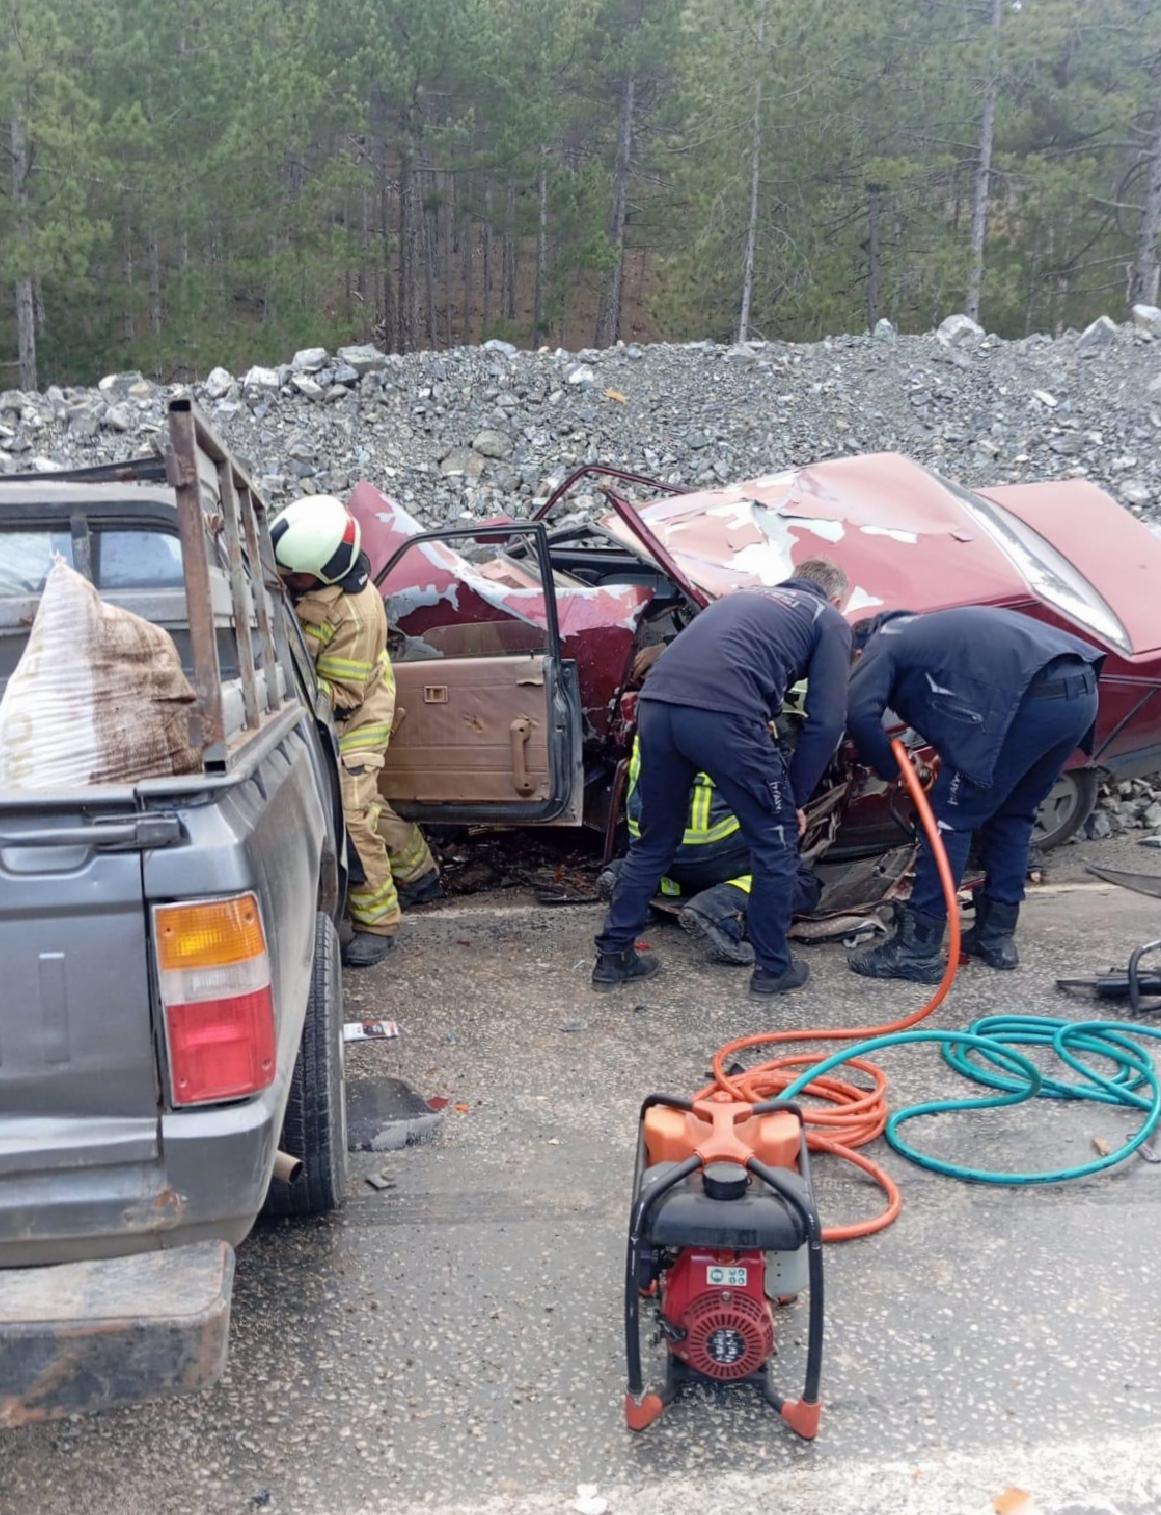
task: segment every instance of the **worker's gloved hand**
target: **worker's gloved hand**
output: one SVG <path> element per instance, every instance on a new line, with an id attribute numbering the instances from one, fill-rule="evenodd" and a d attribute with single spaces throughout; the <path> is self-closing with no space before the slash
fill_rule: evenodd
<path id="1" fill-rule="evenodd" d="M 798 822 L 799 836 L 802 837 L 805 833 L 807 822 L 805 811 L 799 808 L 796 813 Z"/>
<path id="2" fill-rule="evenodd" d="M 934 783 L 938 771 L 939 761 L 938 755 L 930 765 L 924 760 L 920 750 L 910 749 L 907 753 L 908 760 L 925 790 L 930 790 Z M 901 770 L 897 782 L 901 788 L 905 788 L 905 779 Z"/>

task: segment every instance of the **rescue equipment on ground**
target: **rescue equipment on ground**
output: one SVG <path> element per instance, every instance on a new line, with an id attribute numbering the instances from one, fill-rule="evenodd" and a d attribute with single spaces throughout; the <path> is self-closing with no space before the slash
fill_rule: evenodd
<path id="1" fill-rule="evenodd" d="M 960 932 L 954 883 L 922 781 L 898 741 L 891 744 L 901 774 L 934 852 L 948 910 L 948 954 L 943 979 L 926 1005 L 898 1021 L 877 1027 L 796 1029 L 741 1037 L 720 1048 L 713 1059 L 713 1081 L 691 1100 L 652 1094 L 641 1108 L 625 1277 L 626 1423 L 637 1432 L 654 1423 L 688 1381 L 755 1384 L 797 1434 L 812 1440 L 819 1426 L 824 1313 L 822 1243 L 872 1235 L 890 1225 L 901 1209 L 901 1195 L 890 1176 L 858 1150 L 881 1135 L 911 1163 L 946 1176 L 999 1186 L 1042 1185 L 1086 1177 L 1114 1166 L 1146 1146 L 1161 1122 L 1161 1079 L 1140 1037 L 1161 1038 L 1161 1030 L 1138 1022 L 1071 1022 L 1049 1017 L 1004 1015 L 982 1018 L 964 1032 L 914 1028 L 944 1002 L 960 965 Z M 1087 1101 L 1135 1110 L 1142 1124 L 1120 1147 L 1089 1162 L 1043 1172 L 1007 1173 L 945 1161 L 915 1149 L 899 1130 L 919 1117 L 1017 1105 L 1036 1098 Z M 866 1055 L 892 1046 L 937 1044 L 950 1068 L 990 1092 L 970 1098 L 927 1101 L 887 1114 L 887 1077 Z M 838 1155 L 870 1176 L 886 1195 L 886 1208 L 870 1220 L 822 1229 L 811 1183 L 810 1153 Z M 798 1399 L 784 1399 L 769 1383 L 775 1335 L 773 1305 L 799 1294 L 805 1257 L 810 1306 L 805 1384 Z M 647 1392 L 641 1356 L 640 1311 L 643 1297 L 655 1304 L 668 1358 L 664 1387 Z M 739 1053 L 757 1047 L 814 1041 L 856 1041 L 831 1055 L 807 1052 L 783 1055 L 740 1072 L 733 1061 Z M 1054 1054 L 1068 1073 L 1052 1078 L 1030 1059 L 1028 1049 Z M 867 1076 L 870 1086 L 834 1076 L 844 1064 Z"/>
<path id="2" fill-rule="evenodd" d="M 1098 1000 L 1128 1003 L 1132 1015 L 1161 1012 L 1161 965 L 1153 964 L 1148 971 L 1141 968 L 1143 962 L 1161 952 L 1161 939 L 1142 943 L 1132 950 L 1124 971 L 1109 968 L 1105 973 L 1086 978 L 1057 978 L 1056 988 L 1067 991 L 1086 991 Z M 1154 898 L 1161 898 L 1161 876 L 1113 870 L 1090 864 L 1087 870 L 1103 880 Z"/>

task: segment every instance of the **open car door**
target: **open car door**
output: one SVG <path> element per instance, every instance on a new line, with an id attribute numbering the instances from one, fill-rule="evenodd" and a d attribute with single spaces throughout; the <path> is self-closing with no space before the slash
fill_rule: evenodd
<path id="1" fill-rule="evenodd" d="M 392 582 L 408 585 L 410 635 L 393 634 L 390 645 L 396 684 L 395 722 L 380 783 L 381 794 L 404 816 L 426 824 L 580 824 L 583 797 L 582 719 L 576 663 L 563 659 L 554 582 L 545 526 L 523 522 L 447 529 L 417 534 L 403 543 L 376 575 L 393 628 Z M 484 543 L 492 549 L 486 562 L 475 564 L 461 549 Z M 520 556 L 508 558 L 504 550 L 517 543 L 525 544 Z M 414 590 L 430 577 L 431 590 Z"/>

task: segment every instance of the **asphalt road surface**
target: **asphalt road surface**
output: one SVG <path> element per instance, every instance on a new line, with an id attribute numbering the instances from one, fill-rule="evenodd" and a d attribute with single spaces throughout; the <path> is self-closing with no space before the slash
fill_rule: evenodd
<path id="1" fill-rule="evenodd" d="M 1151 1515 L 1161 1507 L 1161 1168 L 1135 1158 L 1109 1174 L 1058 1188 L 1012 1190 L 963 1185 L 885 1158 L 905 1189 L 904 1215 L 884 1236 L 829 1248 L 825 1412 L 819 1441 L 804 1446 L 745 1390 L 692 1396 L 640 1438 L 623 1429 L 620 1289 L 636 1107 L 647 1091 L 692 1092 L 721 1041 L 762 1027 L 885 1021 L 920 1002 L 914 987 L 872 984 L 848 974 L 840 947 L 807 949 L 814 976 L 805 990 L 766 1010 L 747 999 L 745 971 L 705 966 L 673 925 L 649 932 L 667 971 L 635 993 L 596 997 L 587 990 L 594 908 L 544 909 L 505 893 L 417 915 L 390 964 L 348 981 L 349 1014 L 396 1017 L 402 1039 L 351 1050 L 352 1078 L 396 1075 L 450 1102 L 434 1142 L 388 1155 L 355 1154 L 345 1209 L 327 1220 L 262 1228 L 240 1249 L 230 1370 L 221 1386 L 195 1398 L 0 1436 L 0 1511 L 5 1515 L 234 1515 L 264 1509 L 288 1515 L 361 1515 L 372 1512 L 569 1512 L 587 1485 L 614 1515 L 776 1510 L 851 1515 L 982 1515 L 1031 1495 L 1019 1515 Z M 1087 1015 L 1053 991 L 1054 977 L 1123 961 L 1131 944 L 1161 934 L 1158 902 L 1079 881 L 1080 848 L 1027 907 L 1018 975 L 967 969 L 935 1023 L 951 1028 L 1000 1010 Z M 1116 1143 L 1134 1124 L 1126 1112 L 1042 1101 L 1023 1109 L 944 1119 L 916 1134 L 930 1149 L 957 1159 L 1024 1169 L 1091 1160 L 1097 1139 Z M 894 1101 L 965 1092 L 933 1051 L 904 1048 L 885 1055 Z M 820 1162 L 818 1199 L 827 1222 L 874 1213 L 878 1191 Z M 777 1376 L 794 1389 L 801 1369 L 805 1306 L 781 1312 Z M 1127 844 L 1100 849 L 1103 862 L 1159 873 L 1158 855 Z M 392 1187 L 372 1190 L 365 1175 L 383 1173 Z"/>

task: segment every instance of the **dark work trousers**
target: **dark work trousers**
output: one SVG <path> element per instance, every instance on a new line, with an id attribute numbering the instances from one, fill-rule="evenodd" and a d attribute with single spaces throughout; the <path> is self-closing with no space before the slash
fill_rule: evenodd
<path id="1" fill-rule="evenodd" d="M 752 880 L 748 927 L 758 966 L 779 975 L 791 966 L 785 937 L 795 896 L 798 865 L 798 827 L 785 759 L 763 723 L 714 711 L 642 699 L 639 708 L 638 731 L 641 747 L 641 829 L 620 869 L 604 927 L 595 944 L 602 953 L 619 953 L 629 948 L 647 921 L 649 904 L 682 841 L 688 817 L 690 790 L 699 770 L 707 773 L 739 821 L 750 855 Z"/>
<path id="2" fill-rule="evenodd" d="M 973 833 L 979 833 L 979 857 L 986 874 L 985 893 L 998 903 L 1019 904 L 1023 899 L 1031 839 L 1037 811 L 1094 721 L 1097 708 L 1096 678 L 1092 670 L 1071 659 L 1063 670 L 1056 664 L 1049 675 L 1033 683 L 1018 709 L 997 758 L 992 785 L 988 789 L 975 786 L 954 769 L 954 752 L 945 755 L 931 798 L 955 883 L 959 885 L 967 864 Z M 921 846 L 911 903 L 915 911 L 942 919 L 947 911 L 932 851 L 925 837 Z"/>

